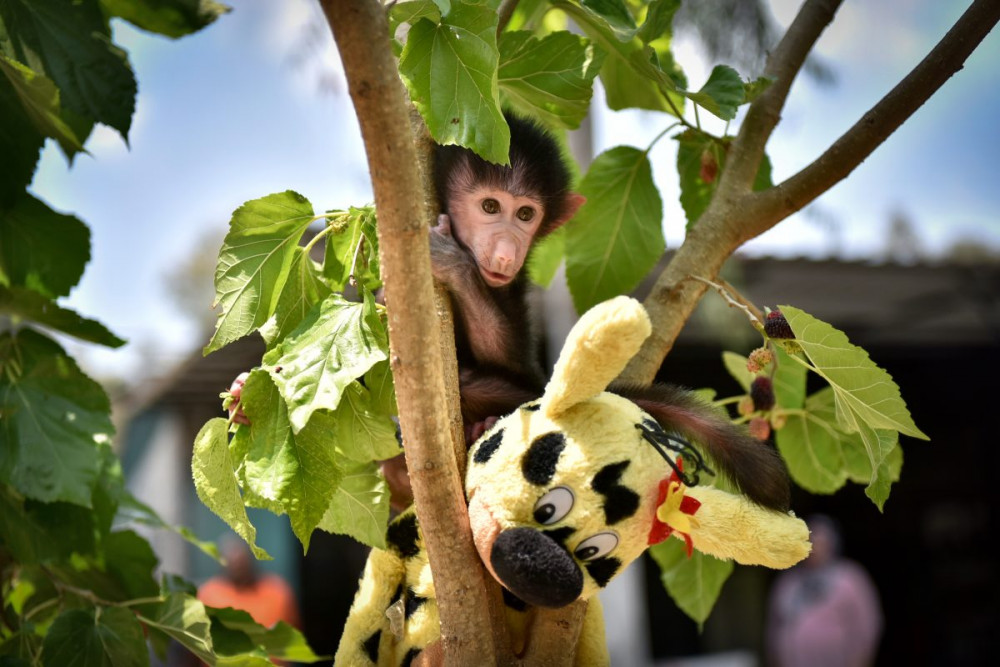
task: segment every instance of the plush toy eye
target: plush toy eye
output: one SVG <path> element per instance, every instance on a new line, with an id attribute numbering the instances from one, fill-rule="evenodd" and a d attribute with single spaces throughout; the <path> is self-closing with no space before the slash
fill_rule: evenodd
<path id="1" fill-rule="evenodd" d="M 499 202 L 495 199 L 491 198 L 483 199 L 481 206 L 483 211 L 489 214 L 497 214 L 500 210 L 500 206 Z"/>
<path id="2" fill-rule="evenodd" d="M 533 513 L 534 519 L 539 523 L 545 525 L 553 524 L 566 516 L 572 508 L 574 503 L 574 496 L 570 489 L 560 486 L 549 491 L 536 502 Z"/>
<path id="3" fill-rule="evenodd" d="M 519 208 L 516 214 L 518 219 L 525 222 L 531 221 L 535 215 L 535 210 L 528 206 L 523 206 Z"/>
<path id="4" fill-rule="evenodd" d="M 613 532 L 603 532 L 592 536 L 582 541 L 574 551 L 574 555 L 579 559 L 585 561 L 592 560 L 604 556 L 614 549 L 617 545 L 619 540 L 617 534 Z"/>

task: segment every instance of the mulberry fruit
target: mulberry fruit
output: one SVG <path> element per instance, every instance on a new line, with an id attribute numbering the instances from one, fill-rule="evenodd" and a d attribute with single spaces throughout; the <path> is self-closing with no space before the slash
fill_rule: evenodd
<path id="1" fill-rule="evenodd" d="M 773 389 L 773 384 L 770 378 L 763 376 L 754 379 L 750 388 L 750 394 L 755 410 L 760 411 L 767 411 L 773 408 L 775 404 L 775 397 Z"/>
<path id="2" fill-rule="evenodd" d="M 764 323 L 764 332 L 769 338 L 776 339 L 794 339 L 795 335 L 783 314 L 780 311 L 776 310 L 768 313 Z"/>
<path id="3" fill-rule="evenodd" d="M 769 423 L 766 419 L 760 417 L 756 417 L 751 419 L 748 425 L 749 433 L 755 438 L 762 441 L 767 440 L 770 435 L 771 427 Z"/>
<path id="4" fill-rule="evenodd" d="M 747 370 L 754 374 L 758 373 L 767 367 L 773 359 L 773 353 L 766 347 L 762 347 L 756 349 L 751 352 L 747 360 Z"/>

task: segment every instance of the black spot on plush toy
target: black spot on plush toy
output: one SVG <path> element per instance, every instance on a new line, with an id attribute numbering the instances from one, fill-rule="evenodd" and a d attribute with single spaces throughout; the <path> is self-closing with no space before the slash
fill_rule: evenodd
<path id="1" fill-rule="evenodd" d="M 810 549 L 806 524 L 790 513 L 765 508 L 741 496 L 697 483 L 697 471 L 705 467 L 699 451 L 656 421 L 629 399 L 604 391 L 651 332 L 648 317 L 638 302 L 623 296 L 593 307 L 572 329 L 543 397 L 502 418 L 472 446 L 465 486 L 474 541 L 486 567 L 503 586 L 514 650 L 523 649 L 532 631 L 532 606 L 561 607 L 579 599 L 591 599 L 577 648 L 576 665 L 608 665 L 600 605 L 595 594 L 649 546 L 674 536 L 689 547 L 726 560 L 785 569 L 805 558 Z M 394 520 L 387 533 L 388 549 L 372 551 L 336 656 L 336 665 L 408 665 L 440 636 L 433 582 L 413 509 Z"/>

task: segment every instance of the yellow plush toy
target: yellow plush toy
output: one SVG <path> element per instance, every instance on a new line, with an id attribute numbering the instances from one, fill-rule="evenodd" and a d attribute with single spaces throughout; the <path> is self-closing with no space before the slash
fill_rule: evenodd
<path id="1" fill-rule="evenodd" d="M 810 551 L 807 526 L 791 513 L 767 509 L 741 496 L 697 483 L 697 471 L 707 469 L 699 451 L 682 438 L 671 433 L 629 399 L 604 391 L 650 333 L 649 319 L 639 302 L 620 296 L 590 309 L 572 329 L 543 396 L 501 419 L 471 447 L 465 488 L 474 540 L 487 570 L 502 584 L 515 651 L 523 646 L 531 632 L 531 606 L 560 607 L 579 599 L 590 599 L 576 655 L 577 665 L 608 665 L 600 607 L 594 594 L 651 545 L 673 536 L 701 552 L 743 563 L 784 569 L 802 560 Z M 407 665 L 440 637 L 433 582 L 413 509 L 396 518 L 387 531 L 388 549 L 372 551 L 336 656 L 336 665 Z"/>

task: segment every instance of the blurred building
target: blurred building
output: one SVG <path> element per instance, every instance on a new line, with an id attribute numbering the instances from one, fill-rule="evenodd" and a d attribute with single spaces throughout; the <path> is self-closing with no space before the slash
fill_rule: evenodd
<path id="1" fill-rule="evenodd" d="M 995 374 L 1000 373 L 1000 264 L 977 260 L 966 263 L 882 263 L 734 258 L 727 265 L 725 278 L 758 306 L 794 305 L 844 331 L 896 380 L 918 426 L 932 438 L 930 443 L 903 438 L 905 464 L 882 515 L 855 484 L 827 497 L 794 491 L 793 508 L 800 515 L 821 511 L 841 519 L 846 555 L 864 564 L 878 585 L 886 619 L 879 664 L 980 664 L 989 656 L 1000 621 L 1000 568 L 989 537 L 997 528 L 1000 492 L 992 476 L 1000 465 L 993 424 Z M 146 395 L 129 395 L 121 412 L 130 416 L 120 430 L 123 461 L 131 489 L 169 521 L 190 527 L 201 538 L 215 540 L 228 529 L 195 497 L 189 465 L 193 438 L 207 419 L 222 415 L 219 395 L 237 374 L 259 363 L 263 345 L 250 337 L 202 359 L 200 352 Z M 715 656 L 714 664 L 761 665 L 764 609 L 773 573 L 762 568 L 737 567 L 702 633 L 666 598 L 655 567 L 648 559 L 632 566 L 633 573 L 614 582 L 605 602 L 614 665 L 705 663 L 705 653 Z M 263 568 L 281 573 L 298 588 L 306 635 L 319 653 L 333 653 L 366 552 L 345 537 L 316 534 L 306 557 L 284 518 L 252 511 L 260 545 L 276 557 Z M 661 369 L 659 378 L 694 388 L 712 386 L 729 395 L 740 391 L 720 363 L 723 348 L 746 353 L 760 342 L 742 314 L 708 293 Z M 169 534 L 152 536 L 165 570 L 178 572 L 199 583 L 217 570 L 216 563 Z M 575 316 L 566 290 L 555 287 L 542 297 L 551 350 L 557 351 Z"/>

